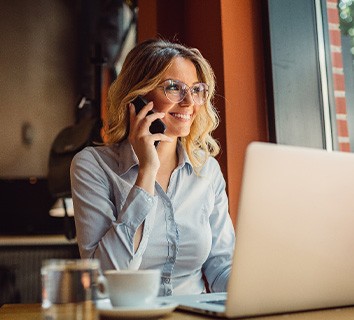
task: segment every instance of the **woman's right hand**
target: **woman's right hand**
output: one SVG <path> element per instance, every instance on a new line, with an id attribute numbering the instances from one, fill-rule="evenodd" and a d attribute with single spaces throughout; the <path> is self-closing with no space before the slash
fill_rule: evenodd
<path id="1" fill-rule="evenodd" d="M 139 172 L 136 184 L 152 194 L 154 193 L 154 185 L 157 172 L 160 166 L 160 161 L 154 143 L 157 141 L 170 141 L 171 139 L 167 136 L 163 134 L 150 134 L 149 128 L 152 122 L 157 119 L 162 119 L 165 114 L 157 112 L 147 115 L 148 111 L 152 110 L 153 106 L 153 102 L 149 102 L 137 115 L 135 112 L 135 108 L 133 104 L 129 104 L 130 122 L 130 129 L 128 138 L 139 160 Z"/>

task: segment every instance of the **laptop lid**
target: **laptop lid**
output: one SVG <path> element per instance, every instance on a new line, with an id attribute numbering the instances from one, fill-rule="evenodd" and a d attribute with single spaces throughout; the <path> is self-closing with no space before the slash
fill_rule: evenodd
<path id="1" fill-rule="evenodd" d="M 236 231 L 236 242 L 232 273 L 229 282 L 226 309 L 217 307 L 219 316 L 235 317 L 261 315 L 327 308 L 354 304 L 354 255 L 352 254 L 354 246 L 354 154 L 272 144 L 268 143 L 254 142 L 249 145 L 246 154 Z M 204 308 L 209 304 L 200 302 L 199 294 L 195 299 L 198 303 L 191 302 L 191 297 L 184 299 L 185 308 L 195 311 L 200 307 Z M 205 294 L 202 299 L 206 300 Z"/>
<path id="2" fill-rule="evenodd" d="M 246 156 L 236 233 L 237 240 L 234 258 L 234 266 L 228 291 L 228 298 L 226 312 L 227 316 L 269 314 L 350 305 L 354 304 L 354 224 L 354 154 L 263 143 L 252 143 L 248 148 Z"/>

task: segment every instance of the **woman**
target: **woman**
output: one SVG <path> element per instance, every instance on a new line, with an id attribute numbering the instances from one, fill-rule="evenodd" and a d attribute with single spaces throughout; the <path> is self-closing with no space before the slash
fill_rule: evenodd
<path id="1" fill-rule="evenodd" d="M 81 258 L 99 258 L 103 269 L 160 269 L 162 274 L 160 295 L 189 294 L 211 291 L 225 291 L 230 271 L 234 242 L 234 230 L 228 212 L 228 202 L 225 190 L 225 182 L 218 164 L 214 157 L 219 151 L 218 145 L 211 135 L 218 123 L 217 114 L 211 103 L 215 87 L 214 74 L 209 64 L 202 56 L 198 50 L 162 40 L 150 40 L 137 45 L 128 55 L 118 77 L 109 90 L 107 117 L 108 121 L 107 142 L 105 146 L 87 147 L 73 158 L 71 170 L 71 177 L 77 235 Z M 149 127 L 155 119 L 161 119 L 167 127 L 165 133 L 150 134 Z M 137 114 L 131 102 L 140 95 L 150 102 Z M 155 113 L 146 115 L 152 108 Z M 204 274 L 209 288 L 205 287 Z M 155 141 L 160 141 L 156 148 Z"/>

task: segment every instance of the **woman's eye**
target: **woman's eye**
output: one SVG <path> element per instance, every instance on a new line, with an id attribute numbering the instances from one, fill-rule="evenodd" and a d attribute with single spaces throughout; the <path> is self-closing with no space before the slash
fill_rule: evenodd
<path id="1" fill-rule="evenodd" d="M 202 88 L 204 87 L 198 86 L 194 87 L 193 87 L 191 91 L 193 92 L 191 93 L 199 93 L 205 90 Z"/>
<path id="2" fill-rule="evenodd" d="M 168 85 L 166 89 L 169 91 L 180 91 L 181 89 L 179 85 L 175 84 L 172 84 Z"/>

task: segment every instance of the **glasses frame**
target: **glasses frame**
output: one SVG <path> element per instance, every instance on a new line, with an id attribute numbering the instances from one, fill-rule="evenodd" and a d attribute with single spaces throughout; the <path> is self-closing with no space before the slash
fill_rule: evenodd
<path id="1" fill-rule="evenodd" d="M 167 99 L 172 102 L 175 103 L 179 103 L 184 100 L 187 95 L 188 91 L 189 91 L 194 102 L 198 105 L 203 105 L 207 101 L 209 94 L 209 86 L 205 83 L 202 82 L 196 83 L 191 87 L 190 87 L 182 81 L 173 79 L 165 79 L 158 87 L 164 88 L 163 89 L 164 93 Z M 168 95 L 166 91 L 167 84 L 164 83 L 169 82 L 167 81 L 173 82 L 180 84 L 182 86 L 183 96 L 181 99 L 175 101 L 171 99 Z M 206 94 L 204 101 L 201 103 L 195 100 L 195 93 L 193 93 L 192 89 L 201 84 L 205 86 L 205 90 Z"/>

